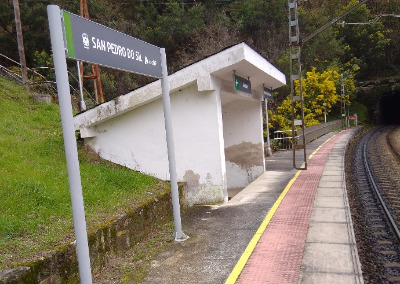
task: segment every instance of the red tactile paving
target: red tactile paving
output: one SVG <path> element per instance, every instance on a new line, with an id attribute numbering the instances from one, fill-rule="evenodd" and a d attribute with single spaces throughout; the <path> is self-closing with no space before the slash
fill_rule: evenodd
<path id="1" fill-rule="evenodd" d="M 236 283 L 286 283 L 298 283 L 304 247 L 305 243 L 314 200 L 317 188 L 328 156 L 336 142 L 341 138 L 344 132 L 338 134 L 326 143 L 310 160 L 306 171 L 302 171 L 289 190 L 274 215 L 260 239 L 244 268 Z"/>

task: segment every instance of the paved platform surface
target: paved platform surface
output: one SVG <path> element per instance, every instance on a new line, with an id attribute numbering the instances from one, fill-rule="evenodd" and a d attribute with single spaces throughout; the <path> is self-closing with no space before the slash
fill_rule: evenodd
<path id="1" fill-rule="evenodd" d="M 298 171 L 293 168 L 292 152 L 281 152 L 266 159 L 266 172 L 255 181 L 232 198 L 228 203 L 218 206 L 200 206 L 189 211 L 183 218 L 183 231 L 191 237 L 187 241 L 173 244 L 159 254 L 151 263 L 151 270 L 144 283 L 363 283 L 360 266 L 355 244 L 344 179 L 344 150 L 355 129 L 350 129 L 339 133 L 331 133 L 320 138 L 307 145 L 308 156 L 322 145 L 309 161 L 307 171 Z M 301 165 L 303 158 L 303 151 L 298 151 L 296 164 Z"/>

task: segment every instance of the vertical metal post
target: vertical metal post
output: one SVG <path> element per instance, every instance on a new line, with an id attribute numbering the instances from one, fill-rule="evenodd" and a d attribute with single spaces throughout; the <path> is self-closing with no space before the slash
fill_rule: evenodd
<path id="1" fill-rule="evenodd" d="M 297 149 L 295 131 L 296 133 L 296 126 L 301 126 L 302 130 L 302 136 L 304 159 L 304 168 L 298 168 L 301 169 L 307 169 L 307 163 L 305 137 L 304 107 L 304 102 L 302 89 L 301 66 L 301 47 L 299 29 L 298 19 L 297 0 L 288 0 L 289 8 L 289 34 L 290 56 L 290 71 L 291 93 L 292 119 L 292 139 L 293 161 L 293 167 L 296 168 L 296 147 Z M 296 102 L 300 102 L 300 120 L 296 120 L 295 114 Z M 295 94 L 295 82 L 297 79 L 299 82 L 299 89 L 300 93 L 298 97 Z"/>
<path id="2" fill-rule="evenodd" d="M 161 55 L 162 73 L 161 86 L 162 84 L 162 94 L 165 124 L 166 136 L 168 152 L 169 167 L 171 188 L 174 221 L 175 233 L 174 232 L 175 241 L 183 241 L 189 237 L 183 233 L 181 223 L 181 218 L 178 187 L 177 178 L 176 165 L 172 123 L 171 106 L 169 93 L 168 70 L 167 72 L 166 56 L 165 49 L 161 47 L 160 51 Z"/>
<path id="3" fill-rule="evenodd" d="M 349 118 L 350 114 L 350 110 L 349 107 L 350 107 L 348 103 L 347 105 L 347 112 L 346 119 L 347 127 L 350 127 L 350 122 Z"/>
<path id="4" fill-rule="evenodd" d="M 345 97 L 345 93 L 344 78 L 342 73 L 341 75 L 341 114 L 342 128 L 345 129 L 346 129 L 346 106 Z"/>
<path id="5" fill-rule="evenodd" d="M 269 124 L 268 107 L 268 102 L 267 98 L 264 99 L 265 103 L 266 120 L 267 139 L 267 156 L 272 156 L 272 151 L 270 145 L 269 128 Z"/>
<path id="6" fill-rule="evenodd" d="M 306 141 L 305 136 L 306 138 L 305 125 L 304 106 L 303 88 L 302 84 L 301 69 L 301 65 L 300 56 L 298 59 L 298 70 L 300 77 L 299 81 L 300 93 L 300 100 L 301 104 L 300 107 L 302 135 L 303 149 L 303 156 L 304 168 L 301 169 L 307 170 L 307 165 L 306 146 Z M 301 49 L 299 45 L 299 55 L 300 53 L 300 49 Z"/>
<path id="7" fill-rule="evenodd" d="M 79 268 L 80 282 L 86 284 L 92 284 L 90 261 L 88 243 L 82 191 L 81 180 L 79 166 L 77 147 L 74 128 L 72 110 L 66 60 L 60 9 L 55 5 L 49 5 L 47 8 L 49 22 L 51 41 L 55 71 L 60 110 L 68 174 L 74 224 Z"/>
<path id="8" fill-rule="evenodd" d="M 296 0 L 293 1 L 289 0 L 289 34 L 290 56 L 290 73 L 291 95 L 291 99 L 292 127 L 292 140 L 293 162 L 293 167 L 296 168 L 296 154 L 295 149 L 296 151 L 295 128 L 294 122 L 295 112 L 294 114 L 295 106 L 295 88 L 294 81 L 299 78 L 295 75 L 293 59 L 294 60 L 299 57 L 300 57 L 300 53 L 295 53 L 295 47 L 299 42 L 298 30 L 299 31 L 298 25 L 297 10 L 297 5 Z"/>
<path id="9" fill-rule="evenodd" d="M 86 106 L 83 95 L 83 88 L 82 83 L 83 85 L 82 78 L 80 68 L 80 63 L 81 62 L 77 61 L 78 80 L 79 84 L 80 97 L 80 101 L 79 106 L 81 111 L 85 111 L 86 110 Z"/>

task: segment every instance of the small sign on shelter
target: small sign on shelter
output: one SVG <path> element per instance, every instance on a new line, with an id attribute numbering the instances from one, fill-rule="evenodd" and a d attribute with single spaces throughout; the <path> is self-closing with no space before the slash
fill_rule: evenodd
<path id="1" fill-rule="evenodd" d="M 243 78 L 236 75 L 234 75 L 234 80 L 235 90 L 240 91 L 251 94 L 252 93 L 251 88 L 251 84 L 249 80 Z"/>
<path id="2" fill-rule="evenodd" d="M 268 100 L 273 100 L 273 96 L 272 89 L 269 89 L 264 87 L 263 92 L 263 97 Z"/>

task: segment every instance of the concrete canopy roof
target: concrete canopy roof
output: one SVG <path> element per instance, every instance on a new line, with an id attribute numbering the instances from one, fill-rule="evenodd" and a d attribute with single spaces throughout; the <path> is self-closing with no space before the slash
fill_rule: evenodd
<path id="1" fill-rule="evenodd" d="M 170 91 L 171 94 L 184 87 L 197 83 L 198 91 L 206 91 L 215 90 L 212 78 L 213 76 L 222 80 L 229 91 L 233 91 L 233 71 L 239 76 L 250 79 L 252 90 L 256 97 L 260 97 L 264 86 L 273 89 L 286 85 L 286 80 L 285 75 L 254 50 L 244 43 L 240 43 L 186 67 L 168 76 Z M 162 94 L 161 83 L 161 79 L 151 83 L 96 107 L 85 112 L 78 114 L 74 118 L 75 129 L 81 131 L 102 122 L 160 98 Z"/>

